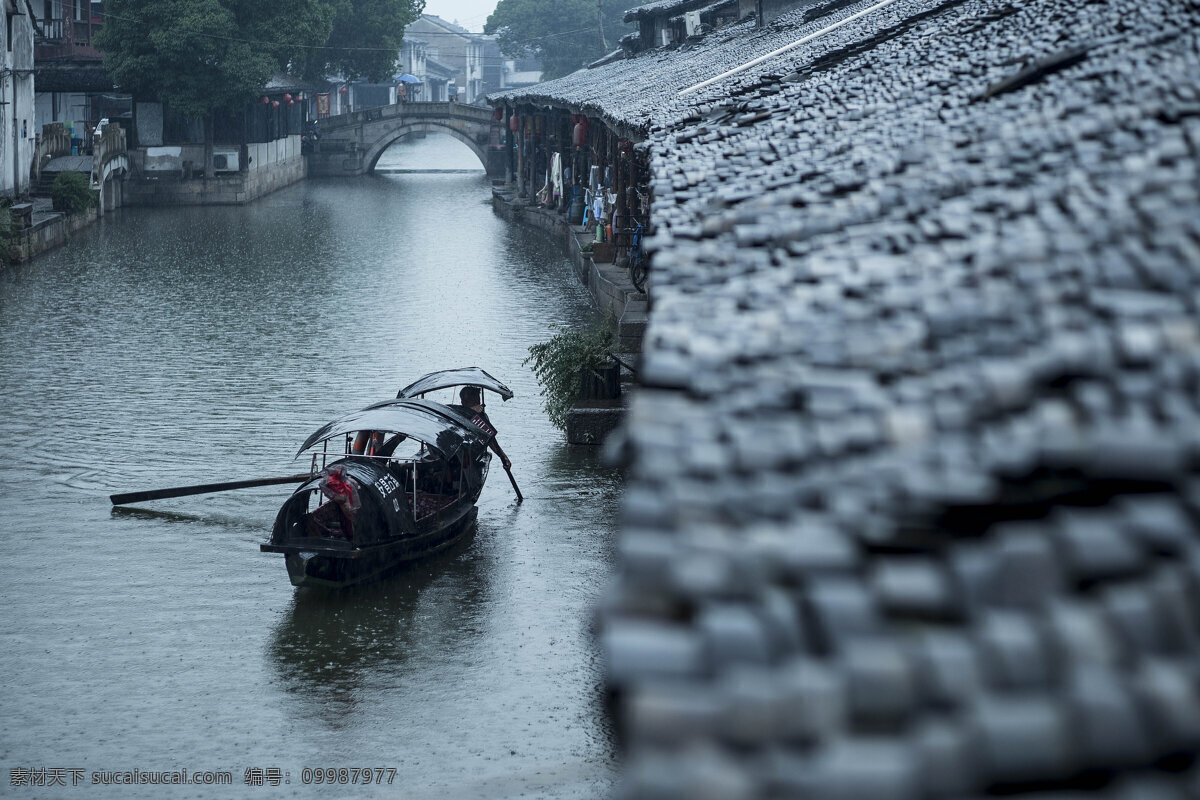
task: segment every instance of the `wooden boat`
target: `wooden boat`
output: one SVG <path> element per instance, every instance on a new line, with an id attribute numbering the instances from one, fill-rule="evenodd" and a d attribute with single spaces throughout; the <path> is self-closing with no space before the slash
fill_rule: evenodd
<path id="1" fill-rule="evenodd" d="M 476 503 L 488 474 L 491 456 L 488 450 L 490 435 L 464 414 L 462 408 L 423 399 L 424 393 L 468 384 L 497 393 L 505 401 L 513 396 L 509 389 L 480 368 L 466 368 L 429 374 L 400 391 L 396 399 L 380 402 L 327 423 L 305 440 L 297 456 L 320 444 L 321 451 L 312 453 L 312 477 L 303 482 L 283 505 L 277 517 L 269 543 L 259 545 L 262 552 L 283 553 L 291 582 L 297 586 L 346 587 L 377 577 L 405 563 L 444 550 L 470 531 L 477 514 Z M 373 450 L 368 442 L 371 435 L 384 443 Z M 331 453 L 330 445 L 344 441 L 344 446 Z"/>

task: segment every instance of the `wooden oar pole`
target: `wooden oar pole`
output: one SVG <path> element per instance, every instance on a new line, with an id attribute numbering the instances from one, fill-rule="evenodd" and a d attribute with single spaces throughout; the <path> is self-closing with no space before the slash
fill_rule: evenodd
<path id="1" fill-rule="evenodd" d="M 289 476 L 187 486 L 109 495 L 113 505 L 122 505 L 152 500 L 177 497 L 239 489 L 301 482 L 311 477 L 310 472 Z"/>
<path id="2" fill-rule="evenodd" d="M 505 467 L 505 470 L 516 494 L 519 503 L 523 501 L 523 496 L 509 467 Z"/>

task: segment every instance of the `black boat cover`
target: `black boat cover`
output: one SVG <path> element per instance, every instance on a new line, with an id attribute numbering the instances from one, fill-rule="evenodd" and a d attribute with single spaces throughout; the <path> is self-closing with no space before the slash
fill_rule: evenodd
<path id="1" fill-rule="evenodd" d="M 398 392 L 397 398 L 411 398 L 436 390 L 450 387 L 468 385 L 478 386 L 495 392 L 505 401 L 513 397 L 513 392 L 506 386 L 485 371 L 477 367 L 469 367 L 429 373 Z"/>
<path id="2" fill-rule="evenodd" d="M 432 401 L 402 399 L 384 401 L 344 416 L 321 427 L 306 440 L 297 453 L 297 457 L 310 447 L 337 436 L 360 431 L 383 431 L 389 433 L 401 433 L 422 443 L 447 458 L 453 456 L 463 444 L 478 443 L 485 444 L 488 437 L 485 433 L 444 405 Z"/>

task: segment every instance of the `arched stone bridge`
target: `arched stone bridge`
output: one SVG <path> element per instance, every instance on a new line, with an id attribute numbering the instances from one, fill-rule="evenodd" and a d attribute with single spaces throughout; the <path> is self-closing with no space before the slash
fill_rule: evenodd
<path id="1" fill-rule="evenodd" d="M 407 136 L 423 133 L 440 133 L 450 135 L 467 145 L 477 156 L 491 178 L 496 180 L 504 178 L 504 154 L 500 124 L 494 120 L 492 109 L 459 103 L 441 102 L 412 102 L 357 111 L 320 120 L 320 139 L 317 147 L 306 151 L 308 175 L 312 176 L 363 175 L 373 171 L 383 151 L 391 144 Z"/>

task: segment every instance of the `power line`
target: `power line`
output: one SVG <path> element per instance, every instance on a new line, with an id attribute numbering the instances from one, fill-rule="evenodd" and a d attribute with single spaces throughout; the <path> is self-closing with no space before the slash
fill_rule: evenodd
<path id="1" fill-rule="evenodd" d="M 196 31 L 192 33 L 200 37 L 259 46 L 309 50 L 319 50 L 341 52 L 396 52 L 396 48 L 380 47 L 351 47 L 263 41 Z M 448 31 L 411 31 L 411 38 L 416 41 L 421 41 L 424 36 L 446 36 L 462 38 L 495 36 L 495 34 L 468 32 L 460 33 Z M 521 40 L 525 42 L 535 42 L 593 30 L 589 27 L 563 31 Z M 107 12 L 96 12 L 101 16 L 142 25 L 147 25 L 143 20 L 111 14 Z M 409 30 L 407 25 L 403 38 L 409 38 Z"/>

